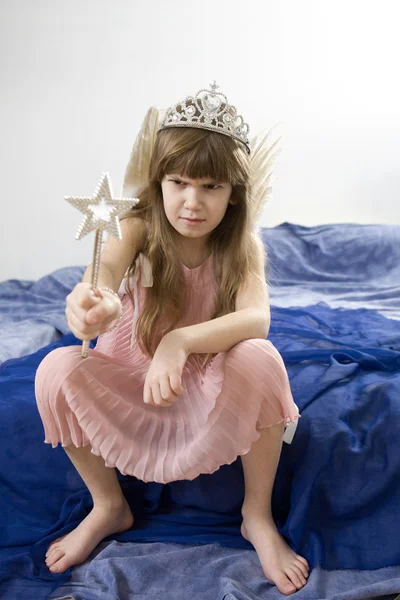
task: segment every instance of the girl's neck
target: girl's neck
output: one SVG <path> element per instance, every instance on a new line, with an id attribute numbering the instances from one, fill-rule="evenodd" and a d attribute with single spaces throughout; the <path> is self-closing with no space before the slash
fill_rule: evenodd
<path id="1" fill-rule="evenodd" d="M 204 242 L 201 240 L 202 243 L 188 243 L 186 242 L 181 244 L 181 256 L 180 260 L 187 268 L 192 269 L 196 268 L 205 262 L 209 255 L 209 250 Z M 190 242 L 198 242 L 198 240 L 190 240 Z"/>

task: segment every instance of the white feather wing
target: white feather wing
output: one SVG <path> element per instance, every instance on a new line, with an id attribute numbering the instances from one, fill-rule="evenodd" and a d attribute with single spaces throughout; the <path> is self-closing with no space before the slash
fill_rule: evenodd
<path id="1" fill-rule="evenodd" d="M 133 197 L 137 198 L 148 183 L 148 174 L 150 162 L 154 147 L 158 128 L 160 123 L 163 118 L 165 111 L 153 106 L 148 109 L 139 132 L 134 143 L 125 173 L 124 180 L 121 191 L 121 197 L 129 198 Z"/>
<path id="2" fill-rule="evenodd" d="M 274 175 L 278 157 L 282 151 L 281 141 L 282 139 L 281 127 L 279 123 L 269 130 L 264 129 L 260 132 L 250 141 L 251 155 L 251 177 L 252 183 L 250 197 L 250 211 L 253 228 L 255 226 L 262 213 L 266 203 L 272 195 L 272 185 L 277 178 Z"/>

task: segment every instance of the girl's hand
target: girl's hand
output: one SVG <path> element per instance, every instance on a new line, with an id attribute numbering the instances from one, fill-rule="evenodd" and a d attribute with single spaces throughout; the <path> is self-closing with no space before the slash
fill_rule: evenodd
<path id="1" fill-rule="evenodd" d="M 119 315 L 121 308 L 121 302 L 112 293 L 102 290 L 92 291 L 90 283 L 81 283 L 77 284 L 70 294 L 66 298 L 67 305 L 65 313 L 67 318 L 68 325 L 73 334 L 80 340 L 90 340 L 107 331 L 109 324 L 113 322 Z"/>
<path id="2" fill-rule="evenodd" d="M 150 367 L 146 376 L 144 387 L 144 403 L 159 407 L 169 407 L 175 403 L 179 396 L 183 393 L 182 380 L 182 372 L 188 357 L 188 353 L 185 348 L 182 338 L 179 333 L 179 330 L 173 330 L 166 335 L 161 341 L 153 357 Z"/>

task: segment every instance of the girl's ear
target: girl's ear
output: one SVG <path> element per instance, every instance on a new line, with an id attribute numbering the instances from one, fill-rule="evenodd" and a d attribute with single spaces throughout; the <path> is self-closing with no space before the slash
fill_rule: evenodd
<path id="1" fill-rule="evenodd" d="M 230 198 L 228 203 L 232 205 L 233 205 L 237 204 L 237 200 L 231 196 L 231 198 Z"/>

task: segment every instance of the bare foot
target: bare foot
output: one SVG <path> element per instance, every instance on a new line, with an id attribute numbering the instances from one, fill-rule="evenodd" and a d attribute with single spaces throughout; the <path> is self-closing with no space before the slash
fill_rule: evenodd
<path id="1" fill-rule="evenodd" d="M 100 542 L 103 539 L 111 534 L 121 532 L 131 528 L 134 522 L 134 518 L 128 504 L 124 498 L 123 503 L 116 508 L 101 506 L 95 506 L 86 518 L 81 522 L 77 528 L 65 536 L 56 540 L 50 545 L 46 554 L 46 564 L 50 571 L 56 573 L 63 573 L 70 567 L 84 562 L 89 555 Z"/>
<path id="2" fill-rule="evenodd" d="M 309 573 L 309 566 L 307 560 L 296 554 L 287 544 L 277 530 L 274 522 L 263 516 L 251 516 L 244 519 L 241 528 L 241 532 L 244 538 L 251 542 L 257 553 L 265 575 L 269 580 L 275 584 L 281 593 L 288 595 L 294 593 L 305 586 Z"/>

